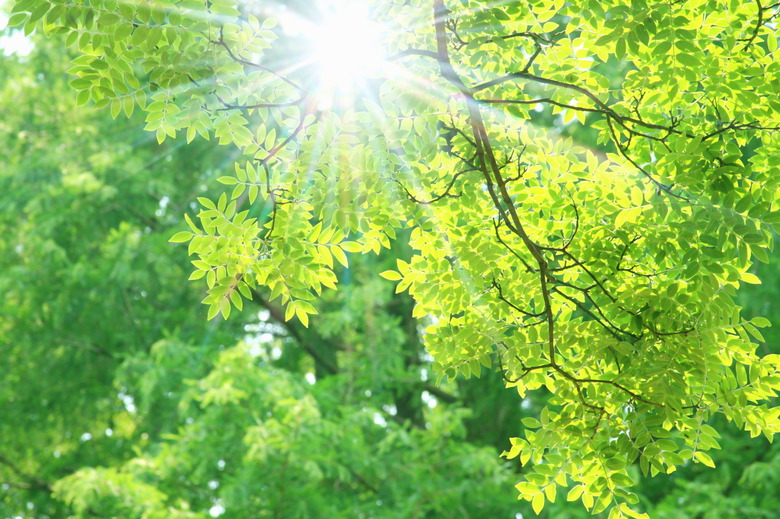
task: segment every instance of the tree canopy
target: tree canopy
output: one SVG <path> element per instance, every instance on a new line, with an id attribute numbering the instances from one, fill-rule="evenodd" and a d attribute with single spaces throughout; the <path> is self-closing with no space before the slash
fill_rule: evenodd
<path id="1" fill-rule="evenodd" d="M 671 473 L 699 463 L 710 467 L 724 421 L 769 440 L 780 428 L 780 409 L 770 402 L 780 385 L 780 356 L 756 351 L 768 319 L 743 316 L 735 299 L 741 284 L 759 284 L 752 262 L 770 260 L 774 226 L 780 224 L 777 167 L 780 163 L 780 63 L 777 59 L 776 6 L 752 2 L 567 2 L 377 1 L 365 12 L 372 31 L 342 35 L 346 43 L 314 52 L 336 34 L 316 31 L 318 15 L 221 0 L 68 3 L 22 0 L 13 6 L 10 24 L 60 37 L 78 53 L 69 72 L 77 101 L 131 117 L 139 108 L 159 144 L 179 136 L 200 150 L 210 138 L 229 147 L 219 159 L 233 165 L 216 179 L 229 190 L 198 197 L 200 207 L 170 241 L 188 243 L 194 283 L 207 289 L 208 317 L 224 316 L 228 325 L 196 325 L 184 335 L 193 338 L 228 329 L 247 300 L 261 302 L 310 354 L 319 381 L 351 369 L 337 344 L 350 323 L 315 329 L 315 320 L 334 321 L 326 313 L 342 267 L 358 263 L 409 293 L 420 328 L 397 313 L 405 328 L 387 346 L 413 352 L 403 339 L 422 337 L 439 386 L 497 371 L 490 384 L 511 387 L 530 408 L 503 455 L 524 465 L 518 491 L 538 514 L 563 489 L 589 511 L 615 517 L 642 517 L 634 487 L 641 474 Z M 224 449 L 242 444 L 234 459 L 267 460 L 267 447 L 282 439 L 340 445 L 354 460 L 382 454 L 367 448 L 373 413 L 344 412 L 350 435 L 325 419 L 328 399 L 347 398 L 322 381 L 316 406 L 295 383 L 251 366 L 245 346 L 222 351 L 209 368 L 196 368 L 176 408 L 191 420 L 146 463 L 79 472 L 53 488 L 85 516 L 97 505 L 83 489 L 103 481 L 120 481 L 146 496 L 141 510 L 130 495 L 124 505 L 110 487 L 97 491 L 120 512 L 197 514 L 197 497 L 171 504 L 169 490 L 146 480 L 207 482 L 229 455 L 201 444 L 203 423 L 222 423 Z M 272 465 L 307 472 L 294 484 L 259 495 L 231 494 L 232 500 L 277 499 L 254 505 L 290 517 L 313 512 L 279 507 L 314 505 L 287 492 L 306 493 L 305 479 L 341 478 L 340 469 L 370 492 L 372 485 L 360 469 L 317 463 L 316 454 L 301 455 L 293 443 Z M 423 459 L 469 459 L 451 477 L 468 488 L 481 470 L 500 480 L 508 475 L 455 436 L 443 449 L 434 443 L 416 453 Z M 101 231 L 102 254 L 121 254 L 123 240 L 139 240 L 138 229 L 117 227 L 87 204 L 68 227 L 74 241 Z M 59 333 L 72 320 L 60 313 L 49 322 L 53 301 L 26 300 L 23 275 L 9 303 Z M 133 211 L 141 211 L 131 192 L 114 192 L 83 172 L 57 188 L 96 191 Z M 162 340 L 151 349 L 152 358 L 171 369 L 195 360 L 199 352 Z M 93 286 L 100 280 L 147 274 L 80 267 L 59 281 Z M 343 85 L 320 68 L 335 52 L 361 74 Z M 390 388 L 394 404 L 409 423 L 425 422 L 420 410 L 400 410 L 416 381 Z M 41 250 L 42 262 L 63 262 L 86 251 L 58 241 Z M 122 364 L 125 378 L 141 372 L 146 391 L 164 382 L 129 359 Z M 442 410 L 422 431 L 463 425 L 463 421 Z M 185 159 L 165 182 L 197 184 Z M 411 433 L 399 426 L 397 439 L 388 440 L 386 468 L 413 461 L 394 458 L 394 442 Z M 181 287 L 180 271 L 159 260 L 159 278 Z M 263 477 L 250 462 L 232 474 L 232 483 Z M 76 342 L 85 352 L 122 339 L 113 332 L 91 343 Z M 92 301 L 95 319 L 109 308 L 101 291 Z M 380 55 L 351 54 L 351 48 L 367 48 L 375 36 Z M 400 368 L 413 371 L 420 361 L 409 353 Z M 152 184 L 133 184 L 141 201 Z M 197 460 L 194 451 L 215 452 L 214 460 Z M 150 287 L 140 297 L 175 294 Z M 92 169 L 109 168 L 96 150 Z M 381 330 L 354 330 L 381 338 Z M 448 396 L 429 382 L 426 391 Z M 178 302 L 157 302 L 187 312 Z M 381 359 L 381 347 L 366 357 Z"/>

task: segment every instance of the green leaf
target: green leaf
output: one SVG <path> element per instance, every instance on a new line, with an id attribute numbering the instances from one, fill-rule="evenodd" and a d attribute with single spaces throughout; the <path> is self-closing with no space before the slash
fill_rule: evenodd
<path id="1" fill-rule="evenodd" d="M 542 493 L 537 493 L 532 499 L 532 506 L 533 510 L 537 515 L 540 514 L 544 507 L 545 503 L 545 495 Z"/>
<path id="2" fill-rule="evenodd" d="M 295 314 L 296 312 L 296 308 L 295 301 L 290 301 L 287 306 L 285 311 L 285 315 L 284 317 L 285 321 L 289 321 Z"/>
<path id="3" fill-rule="evenodd" d="M 709 455 L 701 451 L 694 452 L 694 459 L 707 466 L 711 468 L 715 468 L 715 465 Z"/>
<path id="4" fill-rule="evenodd" d="M 398 272 L 391 270 L 387 270 L 381 273 L 380 272 L 380 276 L 388 280 L 393 281 L 399 281 L 403 278 L 402 277 Z"/>
<path id="5" fill-rule="evenodd" d="M 7 27 L 15 27 L 21 25 L 27 21 L 28 17 L 28 13 L 16 13 L 11 15 L 7 23 Z"/>
<path id="6" fill-rule="evenodd" d="M 362 247 L 358 243 L 350 241 L 343 241 L 338 245 L 345 251 L 351 253 L 358 253 L 362 251 Z"/>
<path id="7" fill-rule="evenodd" d="M 576 501 L 582 495 L 585 488 L 584 485 L 577 485 L 572 487 L 567 494 L 567 501 Z"/>
<path id="8" fill-rule="evenodd" d="M 225 297 L 221 297 L 219 300 L 220 311 L 222 315 L 223 319 L 227 320 L 230 315 L 232 306 L 229 299 Z"/>
<path id="9" fill-rule="evenodd" d="M 342 265 L 345 267 L 348 267 L 348 261 L 346 256 L 343 250 L 338 246 L 332 246 L 330 250 L 335 259 Z"/>
<path id="10" fill-rule="evenodd" d="M 535 429 L 540 428 L 542 424 L 536 418 L 530 417 L 526 417 L 521 420 L 521 421 L 526 428 L 531 429 Z"/>
<path id="11" fill-rule="evenodd" d="M 309 318 L 307 313 L 302 310 L 303 309 L 298 308 L 296 311 L 296 315 L 300 321 L 304 326 L 308 328 L 309 324 Z"/>
<path id="12" fill-rule="evenodd" d="M 627 222 L 635 222 L 637 218 L 638 218 L 642 211 L 642 207 L 633 207 L 620 211 L 616 217 L 614 225 L 616 229 L 620 228 Z"/>
<path id="13" fill-rule="evenodd" d="M 763 317 L 755 317 L 750 321 L 755 327 L 762 328 L 769 327 L 772 325 L 771 324 L 769 320 Z"/>
<path id="14" fill-rule="evenodd" d="M 193 235 L 192 233 L 185 231 L 176 233 L 173 237 L 170 238 L 169 242 L 174 243 L 178 243 L 185 242 L 191 239 Z"/>
<path id="15" fill-rule="evenodd" d="M 317 310 L 308 302 L 303 300 L 296 300 L 297 311 L 306 313 L 311 314 L 318 314 Z"/>
<path id="16" fill-rule="evenodd" d="M 553 502 L 555 501 L 557 492 L 557 487 L 554 482 L 546 486 L 544 490 L 544 493 L 548 501 Z"/>
<path id="17" fill-rule="evenodd" d="M 700 62 L 697 58 L 692 55 L 684 53 L 678 53 L 676 56 L 678 62 L 689 67 L 695 68 L 700 66 Z"/>

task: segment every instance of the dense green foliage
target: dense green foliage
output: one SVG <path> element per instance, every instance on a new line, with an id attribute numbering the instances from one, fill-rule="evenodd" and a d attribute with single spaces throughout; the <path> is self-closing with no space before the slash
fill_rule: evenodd
<path id="1" fill-rule="evenodd" d="M 778 354 L 756 349 L 767 321 L 762 315 L 743 317 L 734 299 L 741 284 L 760 282 L 750 265 L 769 259 L 778 212 L 780 81 L 774 9 L 751 2 L 511 2 L 497 8 L 470 1 L 376 2 L 372 16 L 383 23 L 386 61 L 361 98 L 347 103 L 309 81 L 312 67 L 283 68 L 301 45 L 263 11 L 218 1 L 71 4 L 20 0 L 10 22 L 60 35 L 79 52 L 70 71 L 77 100 L 131 116 L 139 106 L 159 143 L 181 134 L 171 151 L 176 166 L 149 167 L 154 149 L 148 141 L 132 152 L 58 97 L 59 109 L 34 103 L 10 131 L 34 123 L 36 140 L 12 138 L 23 173 L 3 172 L 19 186 L 4 213 L 8 318 L 3 324 L 15 369 L 3 387 L 23 387 L 3 398 L 39 402 L 7 426 L 26 431 L 43 416 L 59 421 L 9 445 L 13 451 L 46 446 L 89 468 L 37 477 L 41 461 L 32 455 L 4 465 L 27 485 L 52 492 L 78 516 L 199 517 L 224 502 L 227 516 L 491 517 L 511 510 L 505 484 L 516 476 L 477 443 L 488 434 L 456 402 L 483 418 L 500 413 L 508 391 L 480 410 L 479 396 L 506 385 L 516 389 L 506 434 L 516 436 L 504 455 L 523 464 L 520 494 L 539 513 L 563 488 L 591 512 L 631 518 L 653 508 L 659 518 L 712 513 L 712 504 L 696 496 L 723 494 L 720 510 L 751 516 L 778 505 L 775 498 L 745 497 L 771 481 L 777 451 L 753 446 L 754 460 L 730 450 L 724 461 L 745 473 L 693 480 L 719 447 L 744 441 L 730 425 L 770 439 L 780 428 L 780 409 L 769 404 L 780 385 Z M 276 358 L 273 342 L 225 347 L 241 335 L 247 300 L 261 305 L 299 347 Z M 205 280 L 208 317 L 230 317 L 227 323 L 208 325 L 187 308 L 196 288 L 182 285 L 181 264 L 161 242 L 172 235 L 195 255 L 193 279 Z M 202 189 L 192 172 L 229 162 L 228 172 L 203 174 L 231 187 L 226 194 L 199 197 L 202 209 L 175 235 L 176 218 Z M 87 462 L 74 425 L 90 430 L 117 429 L 104 443 L 111 463 Z M 639 476 L 677 472 L 681 494 L 658 491 Z M 422 377 L 421 334 L 440 388 Z M 373 270 L 415 298 L 390 294 L 380 280 L 365 281 Z M 76 371 L 82 373 L 53 386 L 36 373 Z M 110 389 L 139 398 L 136 411 L 120 408 Z M 86 146 L 71 164 L 51 148 L 52 139 L 63 149 Z M 423 389 L 455 405 L 424 408 Z M 484 375 L 484 367 L 499 371 L 472 385 L 461 380 Z M 350 283 L 331 292 L 347 264 Z M 311 371 L 318 381 L 309 388 L 299 375 Z M 116 329 L 117 313 L 125 313 L 129 328 Z M 29 189 L 31 173 L 48 189 Z M 542 127 L 552 119 L 565 138 Z M 214 148 L 197 135 L 231 146 Z M 557 507 L 556 517 L 579 512 Z"/>
<path id="2" fill-rule="evenodd" d="M 236 315 L 227 323 L 210 323 L 196 310 L 200 291 L 185 282 L 190 265 L 184 252 L 167 243 L 181 222 L 180 213 L 225 168 L 233 167 L 229 150 L 204 144 L 158 146 L 136 118 L 124 125 L 78 105 L 66 85 L 66 54 L 40 40 L 30 60 L 0 59 L 0 103 L 8 111 L 0 126 L 0 139 L 4 146 L 2 208 L 2 349 L 5 369 L 0 373 L 0 517 L 207 517 L 215 506 L 225 507 L 225 517 L 311 517 L 344 516 L 397 517 L 508 515 L 517 507 L 511 489 L 515 476 L 497 456 L 498 448 L 472 439 L 486 437 L 480 425 L 464 426 L 465 402 L 429 385 L 420 374 L 431 366 L 420 358 L 421 346 L 413 324 L 408 299 L 393 296 L 392 284 L 369 275 L 379 267 L 372 258 L 353 263 L 345 289 L 323 302 L 317 329 L 284 322 L 279 309 L 258 298 L 253 310 Z M 313 385 L 304 378 L 315 373 L 316 348 L 338 360 L 338 366 L 322 367 Z M 451 403 L 428 409 L 419 396 L 428 389 Z M 501 409 L 494 401 L 486 411 Z"/>

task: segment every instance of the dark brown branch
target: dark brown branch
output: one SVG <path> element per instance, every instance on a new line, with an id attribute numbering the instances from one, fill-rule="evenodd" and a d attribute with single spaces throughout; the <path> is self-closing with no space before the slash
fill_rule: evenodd
<path id="1" fill-rule="evenodd" d="M 446 403 L 450 404 L 455 403 L 460 400 L 455 396 L 442 390 L 436 386 L 431 384 L 425 383 L 420 383 L 419 386 L 422 390 L 426 391 L 438 399 Z"/>
<path id="2" fill-rule="evenodd" d="M 410 191 L 406 188 L 400 180 L 396 179 L 391 179 L 403 189 L 409 199 L 413 202 L 422 205 L 428 205 L 449 197 L 454 198 L 459 198 L 462 194 L 452 194 L 450 191 L 459 177 L 468 172 L 475 171 L 475 169 L 466 169 L 455 174 L 442 194 L 436 195 L 432 198 L 428 200 L 420 200 L 413 196 Z"/>
<path id="3" fill-rule="evenodd" d="M 228 103 L 221 98 L 216 92 L 212 92 L 223 105 L 222 108 L 217 109 L 217 111 L 237 110 L 247 110 L 265 108 L 279 108 L 291 106 L 298 106 L 307 98 L 303 97 L 293 101 L 274 103 L 261 103 L 245 105 L 246 104 Z"/>
<path id="4" fill-rule="evenodd" d="M 500 351 L 496 351 L 496 355 L 499 365 L 499 369 L 505 382 L 510 384 L 514 384 L 522 380 L 525 376 L 534 371 L 553 367 L 552 363 L 548 363 L 536 366 L 526 367 L 522 359 L 516 356 L 515 357 L 520 363 L 522 372 L 516 379 L 510 379 L 506 373 L 507 369 L 503 366 L 502 356 Z M 501 343 L 508 351 L 510 349 L 505 344 Z"/>
<path id="5" fill-rule="evenodd" d="M 641 273 L 636 271 L 632 268 L 628 268 L 622 267 L 622 263 L 628 250 L 631 245 L 635 243 L 643 237 L 637 236 L 627 244 L 625 244 L 618 260 L 616 268 L 616 271 L 621 272 L 628 272 L 637 276 L 649 278 L 656 276 L 657 274 L 654 273 L 650 274 Z"/>
<path id="6" fill-rule="evenodd" d="M 109 358 L 115 358 L 114 354 L 107 350 L 99 346 L 92 344 L 83 342 L 75 339 L 63 338 L 60 344 L 65 347 L 78 348 L 88 351 L 97 355 Z M 123 291 L 122 293 L 123 299 L 126 297 Z"/>
<path id="7" fill-rule="evenodd" d="M 375 494 L 379 494 L 379 489 L 375 486 L 370 483 L 362 476 L 353 469 L 346 465 L 342 465 L 347 468 L 348 471 L 355 479 L 360 485 L 371 491 Z"/>
<path id="8" fill-rule="evenodd" d="M 533 40 L 536 46 L 540 47 L 541 45 L 552 46 L 558 43 L 553 38 L 564 34 L 564 31 L 560 31 L 551 35 L 549 38 L 539 33 L 531 32 L 516 32 L 508 34 L 489 37 L 483 40 L 475 39 L 468 41 L 464 40 L 457 32 L 457 20 L 451 20 L 448 24 L 448 28 L 456 38 L 458 43 L 457 48 L 460 49 L 467 46 L 474 45 L 484 45 L 494 43 L 498 40 L 505 40 L 517 38 L 527 38 Z"/>
<path id="9" fill-rule="evenodd" d="M 507 190 L 492 148 L 479 107 L 479 103 L 473 98 L 474 89 L 469 89 L 457 73 L 451 63 L 447 46 L 446 23 L 449 13 L 442 0 L 433 0 L 434 12 L 434 27 L 436 36 L 438 60 L 442 76 L 460 92 L 468 108 L 474 138 L 477 144 L 476 151 L 480 159 L 488 190 L 495 205 L 508 227 L 519 236 L 539 266 L 540 286 L 545 307 L 548 329 L 548 353 L 551 363 L 556 364 L 555 355 L 555 326 L 552 305 L 547 284 L 548 274 L 548 265 L 541 251 L 526 232 L 514 206 L 512 199 Z M 496 187 L 500 193 L 500 199 L 494 188 Z M 506 209 L 501 205 L 506 204 Z"/>
<path id="10" fill-rule="evenodd" d="M 692 327 L 681 330 L 674 332 L 662 332 L 658 331 L 647 323 L 644 323 L 645 328 L 647 328 L 654 336 L 659 337 L 679 335 L 686 335 L 696 330 L 696 328 Z"/>
<path id="11" fill-rule="evenodd" d="M 535 49 L 531 56 L 527 60 L 525 65 L 522 70 L 522 72 L 527 73 L 531 68 L 536 59 L 542 51 L 542 46 L 536 43 Z"/>
<path id="12" fill-rule="evenodd" d="M 601 326 L 611 335 L 617 340 L 621 340 L 622 338 L 620 334 L 626 333 L 610 323 L 604 321 L 598 316 L 597 316 L 592 312 L 582 303 L 576 299 L 564 293 L 558 287 L 553 287 L 552 290 L 553 291 L 572 303 L 578 308 Z"/>
<path id="13" fill-rule="evenodd" d="M 572 262 L 583 270 L 593 281 L 599 288 L 613 303 L 618 300 L 609 292 L 601 281 L 591 272 L 589 268 L 571 253 L 568 251 L 563 251 L 564 255 L 569 258 Z"/>
<path id="14" fill-rule="evenodd" d="M 681 132 L 675 128 L 673 123 L 671 126 L 666 126 L 647 122 L 641 119 L 620 115 L 612 109 L 596 108 L 584 106 L 573 105 L 556 101 L 550 98 L 540 98 L 528 100 L 506 99 L 478 99 L 479 102 L 489 104 L 549 104 L 563 108 L 583 112 L 601 114 L 616 121 L 619 124 L 627 131 L 634 135 L 664 143 L 667 137 L 671 134 L 685 135 L 685 136 L 693 139 L 694 135 Z M 665 136 L 661 137 L 637 131 L 626 124 L 629 123 L 647 128 L 667 132 Z"/>
<path id="15" fill-rule="evenodd" d="M 614 381 L 588 378 L 580 379 L 564 369 L 562 363 L 556 358 L 554 318 L 550 292 L 554 290 L 590 316 L 614 337 L 619 340 L 623 337 L 640 338 L 618 328 L 607 319 L 588 291 L 598 287 L 602 293 L 612 301 L 616 301 L 603 284 L 586 266 L 567 250 L 579 227 L 579 214 L 575 204 L 575 231 L 562 249 L 546 249 L 535 243 L 526 232 L 507 187 L 499 165 L 496 159 L 480 109 L 480 102 L 473 97 L 475 92 L 500 84 L 511 79 L 526 79 L 576 91 L 588 97 L 599 108 L 586 110 L 606 114 L 612 137 L 622 154 L 661 188 L 669 189 L 653 179 L 647 172 L 627 156 L 612 126 L 613 120 L 629 131 L 629 140 L 633 135 L 646 136 L 629 127 L 627 122 L 648 128 L 666 131 L 668 135 L 672 133 L 682 134 L 674 125 L 668 127 L 647 123 L 639 118 L 621 116 L 594 94 L 586 89 L 576 85 L 529 74 L 524 70 L 469 88 L 458 75 L 451 63 L 447 47 L 447 28 L 456 29 L 442 0 L 433 0 L 438 62 L 441 74 L 459 93 L 459 98 L 466 101 L 477 160 L 484 177 L 487 189 L 500 218 L 510 231 L 519 237 L 538 265 L 539 282 L 545 309 L 537 314 L 531 314 L 519 308 L 504 298 L 500 287 L 494 279 L 493 284 L 499 292 L 499 298 L 512 308 L 525 315 L 543 316 L 548 328 L 547 347 L 548 363 L 526 369 L 522 359 L 516 356 L 522 369 L 520 376 L 513 381 L 507 378 L 500 351 L 498 355 L 499 366 L 504 377 L 508 382 L 516 382 L 533 370 L 551 368 L 573 384 L 582 406 L 598 413 L 597 428 L 605 412 L 604 408 L 588 402 L 581 386 L 585 383 L 595 383 L 608 384 L 629 395 L 633 400 L 662 407 L 658 404 L 645 399 L 637 393 Z M 550 267 L 543 253 L 545 249 L 562 252 L 587 274 L 596 283 L 587 289 L 582 289 L 563 282 L 550 274 Z M 587 302 L 591 303 L 601 317 L 597 316 L 581 303 L 558 289 L 556 285 L 569 286 L 583 293 Z M 505 243 L 499 233 L 499 222 L 494 222 L 497 239 L 524 264 L 529 271 L 533 272 L 520 255 Z M 647 136 L 662 142 L 662 138 Z"/>
<path id="16" fill-rule="evenodd" d="M 519 254 L 502 239 L 499 232 L 500 224 L 497 220 L 493 220 L 493 224 L 495 231 L 496 237 L 499 243 L 503 246 L 517 258 L 523 264 L 527 271 L 532 273 L 537 271 L 531 267 Z"/>
<path id="17" fill-rule="evenodd" d="M 246 110 L 264 108 L 280 108 L 299 105 L 306 100 L 305 96 L 302 97 L 293 101 L 282 102 L 278 103 L 261 103 L 246 105 L 247 104 L 230 103 L 226 101 L 216 92 L 216 88 L 215 88 L 208 92 L 216 97 L 216 98 L 223 106 L 222 108 L 218 108 L 217 111 L 238 110 Z M 203 88 L 199 82 L 187 74 L 189 81 L 198 87 Z"/>
<path id="18" fill-rule="evenodd" d="M 565 378 L 570 381 L 575 388 L 581 403 L 585 407 L 599 412 L 599 417 L 601 417 L 605 411 L 604 408 L 587 402 L 583 393 L 578 379 L 573 376 L 559 367 L 554 368 Z M 594 429 L 594 436 L 596 431 Z M 598 421 L 596 427 L 596 429 L 598 425 Z"/>
<path id="19" fill-rule="evenodd" d="M 634 400 L 653 406 L 662 408 L 666 406 L 646 399 L 637 393 L 616 382 L 609 380 L 581 378 L 577 378 L 576 380 L 581 383 L 605 384 L 610 385 L 626 393 Z"/>
<path id="20" fill-rule="evenodd" d="M 620 154 L 656 186 L 659 191 L 663 191 L 669 195 L 684 201 L 689 202 L 688 198 L 673 192 L 670 187 L 655 179 L 648 171 L 638 164 L 635 160 L 630 157 L 618 138 L 613 126 L 610 117 L 607 120 L 608 127 L 613 141 Z"/>
<path id="21" fill-rule="evenodd" d="M 32 475 L 27 473 L 20 468 L 6 457 L 0 453 L 0 463 L 6 466 L 15 474 L 24 480 L 23 482 L 9 483 L 5 483 L 19 488 L 23 488 L 51 492 L 52 490 L 51 486 L 45 481 L 37 478 Z"/>
<path id="22" fill-rule="evenodd" d="M 518 37 L 525 37 L 533 39 L 537 43 L 542 43 L 546 45 L 553 45 L 557 42 L 553 38 L 560 35 L 564 35 L 564 31 L 560 31 L 552 34 L 551 37 L 547 38 L 542 35 L 538 33 L 530 32 L 517 32 L 506 35 L 499 36 L 499 38 L 503 40 L 510 39 Z M 489 38 L 486 42 L 491 42 L 495 40 L 495 38 Z"/>
<path id="23" fill-rule="evenodd" d="M 303 94 L 306 94 L 306 91 L 296 83 L 285 76 L 277 72 L 272 69 L 256 63 L 247 60 L 235 55 L 227 44 L 224 39 L 224 27 L 220 27 L 219 40 L 210 42 L 222 46 L 234 61 L 248 67 L 264 71 L 270 74 L 291 86 Z"/>
<path id="24" fill-rule="evenodd" d="M 574 228 L 571 235 L 567 241 L 562 247 L 562 251 L 567 251 L 569 247 L 572 243 L 576 236 L 579 230 L 580 217 L 577 205 L 574 200 L 572 195 L 570 193 L 570 199 L 572 203 L 572 207 L 575 213 Z"/>
<path id="25" fill-rule="evenodd" d="M 602 101 L 594 94 L 588 90 L 577 85 L 543 77 L 534 75 L 527 72 L 520 71 L 511 73 L 506 75 L 477 85 L 472 89 L 475 93 L 494 86 L 516 79 L 523 79 L 576 91 L 584 95 L 593 101 L 598 106 L 607 111 L 615 113 L 607 104 Z"/>
<path id="26" fill-rule="evenodd" d="M 302 131 L 305 126 L 304 123 L 307 113 L 302 114 L 296 127 L 286 139 L 272 148 L 268 153 L 266 157 L 258 161 L 260 164 L 265 165 L 273 158 Z"/>
<path id="27" fill-rule="evenodd" d="M 421 49 L 406 49 L 387 58 L 387 61 L 396 61 L 404 58 L 410 56 L 418 56 L 427 57 L 435 59 L 438 59 L 438 54 L 433 51 Z"/>
<path id="28" fill-rule="evenodd" d="M 284 315 L 281 309 L 277 306 L 272 304 L 255 289 L 250 289 L 252 294 L 252 300 L 265 308 L 269 313 L 272 319 L 284 327 L 287 331 L 306 352 L 320 365 L 330 374 L 334 374 L 338 373 L 338 367 L 323 357 L 309 342 L 291 322 L 284 319 Z"/>
<path id="29" fill-rule="evenodd" d="M 574 228 L 571 235 L 564 243 L 562 247 L 544 246 L 539 245 L 540 249 L 562 253 L 570 255 L 567 250 L 573 241 L 579 229 L 579 214 L 577 206 L 572 196 L 570 194 L 571 206 L 575 212 Z M 572 266 L 568 266 L 565 268 L 551 268 L 551 270 L 564 270 Z M 574 265 L 578 265 L 578 261 L 572 264 Z M 563 240 L 562 236 L 560 239 Z"/>
<path id="30" fill-rule="evenodd" d="M 755 0 L 758 8 L 757 19 L 755 27 L 751 35 L 747 40 L 746 44 L 743 48 L 743 51 L 747 51 L 753 42 L 756 38 L 764 21 L 763 18 L 764 8 L 761 4 L 760 0 Z"/>
<path id="31" fill-rule="evenodd" d="M 776 131 L 780 130 L 780 126 L 761 126 L 755 121 L 751 123 L 743 123 L 739 124 L 733 121 L 729 124 L 721 128 L 702 137 L 702 141 L 707 140 L 713 137 L 731 130 L 739 131 L 742 130 L 763 130 Z"/>
<path id="32" fill-rule="evenodd" d="M 494 277 L 492 281 L 492 286 L 496 288 L 498 292 L 498 298 L 513 309 L 522 314 L 529 317 L 541 317 L 545 315 L 544 311 L 536 313 L 530 312 L 523 310 L 505 298 L 501 286 Z"/>

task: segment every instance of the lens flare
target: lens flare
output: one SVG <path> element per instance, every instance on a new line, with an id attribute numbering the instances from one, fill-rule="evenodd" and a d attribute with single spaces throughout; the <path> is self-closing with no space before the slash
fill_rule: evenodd
<path id="1" fill-rule="evenodd" d="M 330 9 L 310 33 L 310 42 L 312 49 L 312 58 L 316 67 L 318 96 L 323 103 L 339 104 L 351 98 L 367 87 L 369 79 L 380 76 L 385 66 L 384 51 L 381 43 L 382 29 L 379 25 L 371 20 L 367 8 L 355 3 L 341 4 L 336 8 Z"/>

